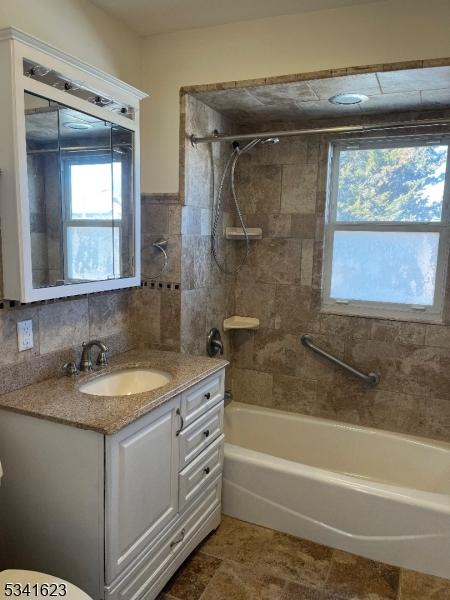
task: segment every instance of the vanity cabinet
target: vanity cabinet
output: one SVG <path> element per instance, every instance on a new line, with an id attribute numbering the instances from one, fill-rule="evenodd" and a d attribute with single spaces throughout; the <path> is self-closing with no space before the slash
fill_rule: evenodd
<path id="1" fill-rule="evenodd" d="M 0 29 L 0 103 L 2 116 L 0 120 L 0 196 L 3 276 L 3 293 L 0 297 L 25 303 L 140 285 L 140 213 L 139 104 L 146 94 L 94 67 L 14 28 Z"/>
<path id="2" fill-rule="evenodd" d="M 106 438 L 106 487 L 105 504 L 107 561 L 106 565 L 106 582 L 110 583 L 137 555 L 155 539 L 178 512 L 178 475 L 179 467 L 177 429 L 181 423 L 177 411 L 180 407 L 180 398 L 177 397 L 115 434 Z"/>
<path id="3" fill-rule="evenodd" d="M 221 486 L 224 440 L 223 430 L 224 368 L 182 392 L 113 434 L 106 435 L 4 410 L 0 411 L 0 456 L 5 472 L 0 490 L 0 568 L 18 568 L 36 570 L 62 577 L 83 589 L 95 600 L 153 600 L 181 564 L 204 537 L 219 525 L 221 510 Z"/>

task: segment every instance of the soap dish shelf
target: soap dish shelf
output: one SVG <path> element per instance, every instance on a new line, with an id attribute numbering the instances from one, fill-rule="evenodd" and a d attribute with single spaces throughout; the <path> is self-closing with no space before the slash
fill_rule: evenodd
<path id="1" fill-rule="evenodd" d="M 228 318 L 224 319 L 223 323 L 223 327 L 224 331 L 233 330 L 243 329 L 250 330 L 255 330 L 259 328 L 260 322 L 258 318 L 234 315 Z"/>
<path id="2" fill-rule="evenodd" d="M 231 240 L 244 240 L 245 236 L 244 231 L 242 227 L 225 227 L 225 235 L 226 239 Z M 257 227 L 255 228 L 246 228 L 247 236 L 249 240 L 262 239 L 262 229 Z"/>

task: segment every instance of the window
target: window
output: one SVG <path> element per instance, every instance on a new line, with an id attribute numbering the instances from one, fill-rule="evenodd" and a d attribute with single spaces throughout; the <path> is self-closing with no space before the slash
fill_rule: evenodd
<path id="1" fill-rule="evenodd" d="M 65 182 L 65 260 L 68 279 L 75 281 L 103 280 L 120 277 L 120 234 L 122 211 L 121 199 L 122 171 L 120 162 L 112 162 L 109 155 L 103 159 L 97 156 L 91 159 L 77 158 L 66 159 L 64 166 Z"/>
<path id="2" fill-rule="evenodd" d="M 449 219 L 448 140 L 429 140 L 425 138 L 391 139 L 332 145 L 325 236 L 325 248 L 323 282 L 323 309 L 338 313 L 409 319 L 441 320 L 442 316 L 449 245 Z"/>

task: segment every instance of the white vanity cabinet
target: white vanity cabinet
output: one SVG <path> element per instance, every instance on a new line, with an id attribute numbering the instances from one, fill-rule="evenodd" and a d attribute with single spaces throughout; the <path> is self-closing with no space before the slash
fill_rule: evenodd
<path id="1" fill-rule="evenodd" d="M 107 562 L 106 563 L 106 582 L 110 583 L 137 555 L 155 539 L 178 512 L 178 448 L 177 431 L 180 421 L 177 411 L 180 407 L 180 396 L 172 400 L 112 436 L 106 437 L 106 471 L 105 476 L 106 484 L 105 505 Z"/>
<path id="2" fill-rule="evenodd" d="M 223 419 L 224 373 L 223 368 L 110 436 L 4 410 L 0 411 L 0 454 L 5 473 L 0 491 L 0 568 L 26 568 L 60 576 L 76 584 L 95 600 L 153 600 L 179 566 L 205 536 L 219 525 L 221 509 L 221 483 L 223 460 Z M 193 403 L 188 402 L 194 395 L 198 399 Z"/>

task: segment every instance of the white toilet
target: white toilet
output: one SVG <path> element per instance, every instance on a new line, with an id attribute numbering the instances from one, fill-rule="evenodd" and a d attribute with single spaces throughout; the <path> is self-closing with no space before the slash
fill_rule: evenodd
<path id="1" fill-rule="evenodd" d="M 0 587 L 12 582 L 16 585 L 23 585 L 24 587 L 31 582 L 35 583 L 36 589 L 35 597 L 38 599 L 48 596 L 48 586 L 52 584 L 59 586 L 60 595 L 67 595 L 72 600 L 92 600 L 88 595 L 77 587 L 59 578 L 36 572 L 24 570 L 5 570 L 0 573 Z M 3 474 L 1 462 L 0 463 L 0 487 Z"/>

